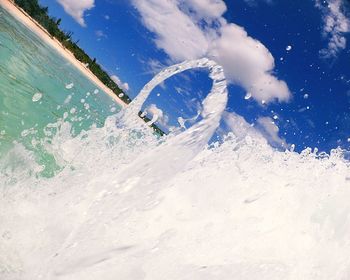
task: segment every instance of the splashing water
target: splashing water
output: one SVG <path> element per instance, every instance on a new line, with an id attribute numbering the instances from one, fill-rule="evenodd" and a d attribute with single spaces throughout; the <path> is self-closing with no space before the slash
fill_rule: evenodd
<path id="1" fill-rule="evenodd" d="M 344 160 L 341 150 L 335 150 L 329 155 L 319 155 L 309 149 L 300 154 L 290 151 L 280 152 L 271 148 L 261 136 L 250 130 L 243 139 L 230 133 L 221 144 L 205 146 L 218 126 L 227 100 L 226 82 L 222 68 L 213 61 L 202 59 L 197 61 L 188 61 L 165 69 L 149 82 L 127 109 L 108 119 L 103 128 L 94 128 L 75 137 L 70 136 L 68 123 L 63 123 L 48 148 L 65 168 L 53 178 L 47 179 L 35 176 L 38 168 L 31 153 L 18 144 L 0 163 L 2 178 L 7 178 L 0 192 L 0 271 L 1 279 L 105 279 L 221 279 L 306 279 L 348 279 L 350 275 L 350 241 L 348 234 L 350 227 L 350 182 L 349 163 Z M 172 75 L 197 67 L 209 69 L 213 85 L 212 90 L 203 102 L 202 120 L 187 130 L 158 141 L 138 119 L 137 113 L 154 87 Z M 13 166 L 2 167 L 12 158 Z"/>

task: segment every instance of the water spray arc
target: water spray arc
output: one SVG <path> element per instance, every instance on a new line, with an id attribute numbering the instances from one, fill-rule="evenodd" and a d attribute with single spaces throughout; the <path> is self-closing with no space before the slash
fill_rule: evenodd
<path id="1" fill-rule="evenodd" d="M 222 114 L 226 107 L 227 99 L 227 86 L 223 68 L 214 61 L 205 58 L 197 60 L 188 61 L 168 67 L 155 76 L 141 91 L 137 97 L 119 116 L 119 124 L 131 129 L 138 125 L 143 125 L 137 115 L 146 99 L 154 88 L 168 78 L 189 69 L 204 68 L 209 70 L 209 77 L 214 81 L 210 92 L 202 102 L 203 110 L 201 114 L 202 119 L 190 128 L 177 135 L 171 137 L 154 149 L 139 156 L 125 168 L 115 174 L 116 181 L 104 187 L 96 189 L 96 194 L 89 204 L 86 214 L 81 221 L 71 232 L 61 247 L 54 255 L 49 262 L 49 272 L 45 274 L 48 279 L 58 279 L 63 276 L 78 273 L 89 267 L 118 257 L 116 245 L 113 241 L 113 235 L 118 231 L 115 225 L 123 223 L 126 217 L 135 211 L 146 211 L 157 205 L 156 195 L 164 188 L 164 183 L 172 178 L 186 166 L 205 146 L 219 125 Z M 96 217 L 96 213 L 104 213 L 104 218 Z M 106 224 L 110 225 L 109 232 L 105 232 Z"/>

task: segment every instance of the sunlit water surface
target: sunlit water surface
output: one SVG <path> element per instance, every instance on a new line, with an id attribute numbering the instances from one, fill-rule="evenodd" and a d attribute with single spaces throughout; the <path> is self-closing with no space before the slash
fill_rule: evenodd
<path id="1" fill-rule="evenodd" d="M 209 279 L 265 280 L 290 279 L 350 279 L 350 182 L 349 163 L 344 159 L 342 150 L 335 150 L 329 155 L 315 153 L 308 149 L 300 154 L 290 151 L 275 151 L 257 131 L 244 126 L 238 116 L 232 115 L 230 119 L 235 128 L 245 131 L 245 136 L 230 134 L 219 144 L 206 145 L 218 125 L 226 103 L 226 82 L 221 67 L 208 60 L 189 62 L 164 70 L 148 84 L 129 108 L 115 115 L 111 113 L 112 103 L 107 96 L 98 93 L 94 94 L 95 87 L 60 57 L 8 16 L 2 16 L 0 20 L 1 64 L 1 130 L 0 183 L 0 278 L 5 280 L 20 279 L 133 279 Z M 186 131 L 180 131 L 159 140 L 136 118 L 136 113 L 154 86 L 172 75 L 193 67 L 208 68 L 213 82 L 212 91 L 203 102 L 203 111 L 199 121 Z"/>
<path id="2" fill-rule="evenodd" d="M 14 141 L 22 144 L 26 149 L 34 152 L 34 157 L 41 167 L 41 174 L 45 176 L 53 176 L 60 168 L 53 156 L 54 151 L 50 151 L 51 139 L 63 122 L 72 123 L 71 131 L 73 135 L 77 135 L 83 130 L 87 130 L 93 125 L 102 127 L 106 117 L 121 109 L 105 94 L 68 62 L 31 32 L 25 28 L 0 7 L 0 155 L 3 156 L 14 145 Z"/>

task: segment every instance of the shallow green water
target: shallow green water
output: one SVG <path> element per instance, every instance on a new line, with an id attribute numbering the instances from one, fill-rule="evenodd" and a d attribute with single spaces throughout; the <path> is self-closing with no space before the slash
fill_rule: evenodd
<path id="1" fill-rule="evenodd" d="M 87 130 L 93 125 L 102 126 L 107 116 L 121 109 L 111 98 L 95 85 L 58 53 L 46 44 L 39 38 L 0 7 L 0 159 L 5 156 L 15 143 L 20 143 L 28 150 L 33 151 L 36 162 L 43 166 L 42 176 L 52 176 L 61 168 L 52 154 L 45 147 L 45 142 L 50 141 L 57 131 L 57 127 L 64 122 L 72 123 L 70 134 L 76 135 L 83 130 Z"/>

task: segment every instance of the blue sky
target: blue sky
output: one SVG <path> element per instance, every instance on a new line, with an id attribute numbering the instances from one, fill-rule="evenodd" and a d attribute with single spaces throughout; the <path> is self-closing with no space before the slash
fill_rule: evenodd
<path id="1" fill-rule="evenodd" d="M 185 60 L 208 56 L 222 64 L 230 83 L 227 116 L 231 113 L 239 115 L 263 132 L 273 145 L 294 144 L 299 151 L 307 147 L 315 147 L 327 151 L 338 146 L 350 150 L 350 52 L 349 42 L 350 24 L 350 3 L 346 0 L 296 0 L 292 1 L 278 0 L 112 0 L 40 0 L 41 5 L 49 7 L 50 15 L 62 19 L 61 28 L 75 32 L 73 37 L 91 57 L 96 57 L 99 62 L 132 97 L 163 67 Z M 159 114 L 159 124 L 164 127 L 177 126 L 177 118 L 191 119 L 200 109 L 200 102 L 210 89 L 210 81 L 205 72 L 191 71 L 189 73 L 172 78 L 160 87 L 156 88 L 145 105 L 151 117 L 152 113 Z"/>

